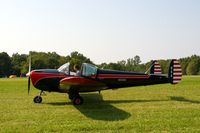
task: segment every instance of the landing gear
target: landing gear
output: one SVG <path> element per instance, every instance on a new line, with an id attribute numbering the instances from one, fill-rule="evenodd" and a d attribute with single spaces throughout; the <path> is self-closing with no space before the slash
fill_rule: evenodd
<path id="1" fill-rule="evenodd" d="M 78 92 L 71 90 L 67 93 L 69 94 L 69 99 L 72 100 L 73 104 L 75 105 L 79 105 L 83 104 L 83 99 L 79 94 Z"/>
<path id="2" fill-rule="evenodd" d="M 68 94 L 70 100 L 74 100 L 72 99 L 77 96 L 78 95 L 79 95 L 77 92 L 73 91 L 69 91 Z"/>
<path id="3" fill-rule="evenodd" d="M 35 103 L 41 103 L 42 101 L 42 97 L 40 96 L 36 96 L 36 98 L 35 96 L 33 100 L 34 102 Z"/>
<path id="4" fill-rule="evenodd" d="M 77 96 L 73 98 L 73 104 L 75 105 L 79 105 L 83 104 L 83 98 L 81 96 Z"/>
<path id="5" fill-rule="evenodd" d="M 41 103 L 42 101 L 42 99 L 41 95 L 45 93 L 42 91 L 41 90 L 40 95 L 34 97 L 33 101 L 35 102 L 33 103 Z"/>

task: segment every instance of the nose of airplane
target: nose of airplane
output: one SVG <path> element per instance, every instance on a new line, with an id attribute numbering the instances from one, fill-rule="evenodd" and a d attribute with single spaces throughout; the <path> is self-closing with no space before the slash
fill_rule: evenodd
<path id="1" fill-rule="evenodd" d="M 26 73 L 26 76 L 29 77 L 30 76 L 30 72 Z"/>
<path id="2" fill-rule="evenodd" d="M 30 85 L 31 75 L 32 71 L 28 72 L 26 75 L 28 78 L 28 96 L 30 92 Z"/>

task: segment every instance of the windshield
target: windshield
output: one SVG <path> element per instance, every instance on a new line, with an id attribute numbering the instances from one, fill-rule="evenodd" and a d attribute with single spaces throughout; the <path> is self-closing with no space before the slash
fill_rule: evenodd
<path id="1" fill-rule="evenodd" d="M 57 69 L 58 71 L 66 74 L 69 74 L 69 65 L 71 64 L 68 63 L 66 63 L 64 64 Z"/>
<path id="2" fill-rule="evenodd" d="M 97 73 L 97 67 L 93 65 L 85 63 L 83 63 L 82 66 L 82 76 L 87 76 L 88 77 L 94 75 L 98 74 Z"/>

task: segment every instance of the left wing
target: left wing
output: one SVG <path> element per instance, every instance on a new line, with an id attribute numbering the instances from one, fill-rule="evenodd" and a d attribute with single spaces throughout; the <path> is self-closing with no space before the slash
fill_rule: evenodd
<path id="1" fill-rule="evenodd" d="M 108 88 L 107 87 L 106 85 L 101 82 L 97 80 L 83 77 L 75 76 L 71 76 L 73 77 L 67 77 L 61 80 L 60 83 L 60 89 L 66 92 L 70 91 L 68 90 L 70 89 L 74 89 L 79 92 L 87 92 L 98 91 L 104 89 Z"/>

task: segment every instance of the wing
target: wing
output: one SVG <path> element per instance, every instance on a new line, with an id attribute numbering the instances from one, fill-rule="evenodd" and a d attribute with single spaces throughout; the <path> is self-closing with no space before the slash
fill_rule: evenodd
<path id="1" fill-rule="evenodd" d="M 64 91 L 64 92 L 68 92 L 70 88 L 71 89 L 76 89 L 76 91 L 81 92 L 87 92 L 98 91 L 104 89 L 108 88 L 107 87 L 105 84 L 95 79 L 86 78 L 84 77 L 75 76 L 71 77 L 67 77 L 61 80 L 60 83 L 60 89 Z"/>

